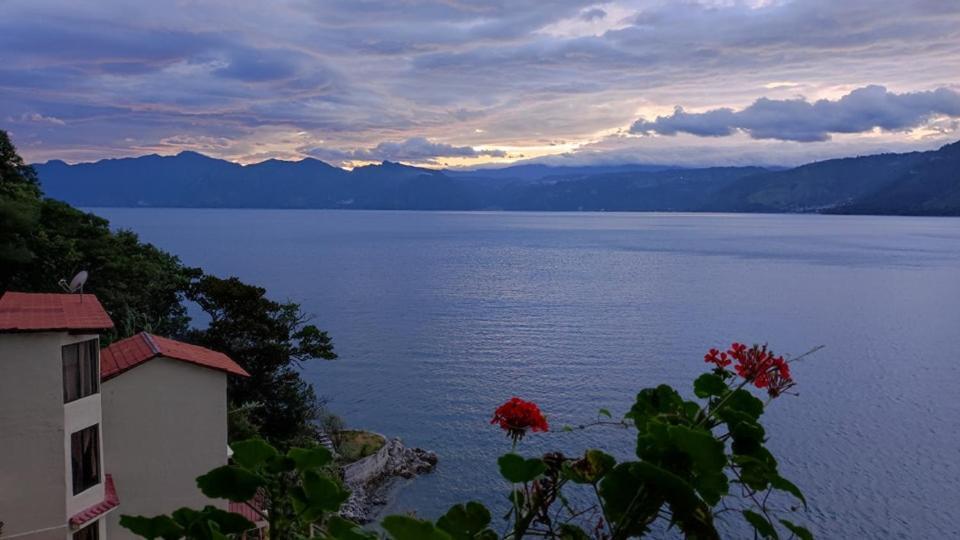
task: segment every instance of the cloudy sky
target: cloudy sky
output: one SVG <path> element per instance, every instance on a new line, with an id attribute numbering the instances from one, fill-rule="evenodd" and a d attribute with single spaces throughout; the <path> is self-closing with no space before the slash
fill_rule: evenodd
<path id="1" fill-rule="evenodd" d="M 647 0 L 607 2 L 564 0 L 269 0 L 94 1 L 0 0 L 0 128 L 10 131 L 21 152 L 31 161 L 77 161 L 189 150 L 246 163 L 272 158 L 297 159 L 310 156 L 345 166 L 384 159 L 437 166 L 462 166 L 534 159 L 554 163 L 791 164 L 844 155 L 932 148 L 960 138 L 960 0 Z"/>

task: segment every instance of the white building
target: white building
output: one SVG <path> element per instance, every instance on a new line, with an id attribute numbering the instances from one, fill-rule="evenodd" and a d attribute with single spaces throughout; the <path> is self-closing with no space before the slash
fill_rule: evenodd
<path id="1" fill-rule="evenodd" d="M 114 344 L 100 356 L 99 333 L 114 326 L 94 295 L 6 293 L 0 299 L 0 539 L 89 540 L 129 536 L 118 527 L 119 513 L 152 516 L 183 506 L 201 507 L 212 502 L 199 495 L 194 478 L 227 461 L 226 374 L 247 375 L 236 363 L 220 353 L 162 338 L 142 334 Z"/>
<path id="2" fill-rule="evenodd" d="M 226 501 L 206 499 L 197 488 L 195 478 L 227 462 L 227 374 L 249 376 L 244 370 L 224 354 L 200 347 L 144 333 L 111 344 L 101 352 L 102 396 L 105 452 L 109 457 L 108 465 L 122 499 L 122 510 L 107 517 L 107 531 L 110 539 L 137 538 L 119 525 L 119 514 L 152 516 L 171 512 L 185 506 L 198 509 L 210 504 L 227 510 Z"/>

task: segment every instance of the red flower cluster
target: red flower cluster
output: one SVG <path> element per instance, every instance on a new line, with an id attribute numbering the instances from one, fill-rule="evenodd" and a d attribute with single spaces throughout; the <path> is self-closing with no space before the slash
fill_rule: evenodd
<path id="1" fill-rule="evenodd" d="M 766 345 L 761 346 L 755 345 L 750 348 L 743 344 L 735 342 L 725 353 L 715 349 L 710 349 L 704 358 L 706 362 L 715 364 L 718 368 L 722 369 L 736 361 L 734 368 L 737 374 L 751 382 L 758 388 L 767 388 L 769 396 L 777 397 L 795 384 L 791 377 L 789 366 L 782 356 L 775 356 L 773 352 L 768 350 Z"/>
<path id="2" fill-rule="evenodd" d="M 548 431 L 548 424 L 536 403 L 526 401 L 519 398 L 514 397 L 496 409 L 491 424 L 498 424 L 515 442 L 523 437 L 528 429 L 535 432 L 539 431 L 543 432 Z"/>
<path id="3" fill-rule="evenodd" d="M 729 358 L 727 352 L 722 352 L 712 347 L 704 357 L 705 362 L 713 363 L 722 369 L 731 364 L 733 362 Z"/>

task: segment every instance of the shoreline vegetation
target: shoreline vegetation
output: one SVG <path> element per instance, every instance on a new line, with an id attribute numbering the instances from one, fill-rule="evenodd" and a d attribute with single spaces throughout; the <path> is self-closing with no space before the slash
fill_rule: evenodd
<path id="1" fill-rule="evenodd" d="M 387 439 L 384 435 L 368 431 L 352 429 L 347 429 L 331 435 L 334 446 L 341 461 L 346 464 L 355 462 L 377 453 L 387 443 Z"/>

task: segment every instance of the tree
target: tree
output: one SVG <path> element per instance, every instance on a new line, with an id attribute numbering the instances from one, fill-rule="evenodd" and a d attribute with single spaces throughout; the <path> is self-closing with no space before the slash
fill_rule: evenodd
<path id="1" fill-rule="evenodd" d="M 331 360 L 336 358 L 331 339 L 327 333 L 310 324 L 297 303 L 280 303 L 268 299 L 263 288 L 246 284 L 235 278 L 223 279 L 207 275 L 194 281 L 186 297 L 198 304 L 211 319 L 207 329 L 194 329 L 186 336 L 189 341 L 223 352 L 240 364 L 252 376 L 242 379 L 238 378 L 230 380 L 229 395 L 234 407 L 244 407 L 248 420 L 259 427 L 260 435 L 281 448 L 312 443 L 317 435 L 315 422 L 320 418 L 321 406 L 311 385 L 304 381 L 297 370 L 302 362 L 317 358 Z"/>
<path id="2" fill-rule="evenodd" d="M 25 163 L 18 154 L 6 131 L 0 130 L 0 286 L 6 287 L 14 269 L 30 262 L 34 256 L 30 248 L 29 237 L 39 222 L 41 193 L 34 169 Z"/>

